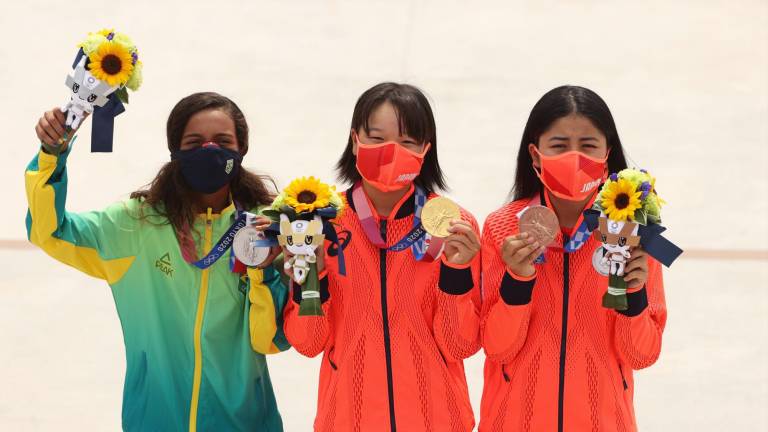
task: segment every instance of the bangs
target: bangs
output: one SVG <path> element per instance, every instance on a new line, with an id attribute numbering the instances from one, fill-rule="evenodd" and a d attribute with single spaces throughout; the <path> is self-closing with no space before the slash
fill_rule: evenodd
<path id="1" fill-rule="evenodd" d="M 435 138 L 435 124 L 432 111 L 426 98 L 421 92 L 405 91 L 398 89 L 389 89 L 389 91 L 371 95 L 367 98 L 361 98 L 361 104 L 354 117 L 352 126 L 355 130 L 362 128 L 368 133 L 370 132 L 369 121 L 371 114 L 383 104 L 387 102 L 393 106 L 398 120 L 400 136 L 408 136 L 416 140 L 420 143 L 433 142 Z"/>
<path id="2" fill-rule="evenodd" d="M 425 95 L 415 86 L 390 82 L 385 82 L 374 86 L 363 93 L 357 101 L 352 115 L 351 128 L 356 131 L 362 128 L 366 133 L 370 133 L 369 119 L 372 113 L 384 103 L 390 103 L 395 111 L 398 121 L 399 135 L 409 137 L 421 144 L 431 143 L 431 147 L 425 156 L 421 172 L 413 182 L 429 191 L 439 191 L 447 188 L 445 179 L 437 159 L 437 143 L 435 119 L 429 102 Z M 348 135 L 346 148 L 336 165 L 339 179 L 350 184 L 363 180 L 356 168 L 356 157 L 353 150 L 354 145 L 351 135 Z"/>

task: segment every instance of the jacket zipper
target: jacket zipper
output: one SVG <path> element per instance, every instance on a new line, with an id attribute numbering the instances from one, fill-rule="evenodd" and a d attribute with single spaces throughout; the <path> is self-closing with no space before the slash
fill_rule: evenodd
<path id="1" fill-rule="evenodd" d="M 207 296 L 209 275 L 209 269 L 202 270 L 200 291 L 198 301 L 193 338 L 194 338 L 194 370 L 189 423 L 189 432 L 196 432 L 196 426 L 199 398 L 202 370 L 202 351 L 201 338 L 202 326 Z M 212 210 L 209 208 L 207 213 L 203 254 L 205 254 L 212 248 Z"/>
<path id="2" fill-rule="evenodd" d="M 336 364 L 332 359 L 331 356 L 335 349 L 335 346 L 332 346 L 328 352 L 327 357 L 329 365 L 331 366 L 334 371 L 338 369 L 337 365 Z"/>
<path id="3" fill-rule="evenodd" d="M 396 432 L 395 411 L 393 385 L 393 377 L 391 353 L 390 334 L 388 318 L 387 297 L 387 269 L 386 260 L 387 250 L 383 248 L 379 250 L 380 268 L 380 280 L 381 300 L 383 331 L 386 366 L 387 380 L 387 386 L 389 406 L 390 428 L 391 432 Z M 382 219 L 380 223 L 380 233 L 382 238 L 386 243 L 387 233 L 387 219 Z"/>
<path id="4" fill-rule="evenodd" d="M 623 369 L 620 363 L 618 366 L 624 390 L 626 390 L 628 389 L 628 385 L 623 373 Z"/>
<path id="5" fill-rule="evenodd" d="M 501 364 L 501 370 L 504 381 L 508 383 L 510 382 L 510 378 L 506 371 L 506 364 Z"/>
<path id="6" fill-rule="evenodd" d="M 564 401 L 565 379 L 566 351 L 569 295 L 569 254 L 563 250 L 563 291 L 562 312 L 561 337 L 559 367 L 558 409 L 558 432 L 562 432 L 564 424 Z M 563 245 L 567 244 L 569 237 L 568 235 L 563 235 Z"/>

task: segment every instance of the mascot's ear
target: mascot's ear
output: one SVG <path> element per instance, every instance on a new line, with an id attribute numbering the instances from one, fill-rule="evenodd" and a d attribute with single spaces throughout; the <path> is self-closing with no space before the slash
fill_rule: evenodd
<path id="1" fill-rule="evenodd" d="M 317 218 L 312 220 L 309 224 L 307 232 L 314 235 L 322 234 L 323 230 L 322 223 L 322 221 Z"/>
<path id="2" fill-rule="evenodd" d="M 284 214 L 280 214 L 280 233 L 284 235 L 287 235 L 292 234 L 292 226 L 288 217 Z"/>

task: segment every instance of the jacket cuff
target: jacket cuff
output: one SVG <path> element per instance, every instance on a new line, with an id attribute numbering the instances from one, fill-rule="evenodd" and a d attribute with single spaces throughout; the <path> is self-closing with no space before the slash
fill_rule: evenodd
<path id="1" fill-rule="evenodd" d="M 441 291 L 453 295 L 461 295 L 467 293 L 474 287 L 474 283 L 472 275 L 472 270 L 469 265 L 456 267 L 443 261 L 441 263 L 439 280 L 438 285 Z"/>
<path id="2" fill-rule="evenodd" d="M 640 290 L 626 294 L 628 303 L 628 309 L 623 311 L 616 311 L 619 313 L 628 317 L 634 317 L 641 314 L 648 306 L 647 291 L 645 285 Z"/>
<path id="3" fill-rule="evenodd" d="M 320 296 L 321 304 L 324 304 L 330 297 L 330 293 L 328 287 L 328 282 L 327 271 L 324 271 L 317 276 L 319 276 Z M 290 282 L 292 289 L 292 298 L 295 304 L 300 304 L 302 299 L 301 289 L 301 285 L 295 283 L 292 278 Z"/>
<path id="4" fill-rule="evenodd" d="M 536 274 L 527 278 L 523 278 L 506 271 L 501 282 L 500 290 L 500 294 L 504 302 L 508 305 L 525 305 L 530 303 L 532 297 L 532 293 L 536 279 Z"/>
<path id="5" fill-rule="evenodd" d="M 74 136 L 70 142 L 69 145 L 65 151 L 58 154 L 47 153 L 41 141 L 41 150 L 38 152 L 37 161 L 39 169 L 46 169 L 53 166 L 54 168 L 53 172 L 50 177 L 48 183 L 51 183 L 59 181 L 66 167 L 66 162 L 77 136 Z"/>

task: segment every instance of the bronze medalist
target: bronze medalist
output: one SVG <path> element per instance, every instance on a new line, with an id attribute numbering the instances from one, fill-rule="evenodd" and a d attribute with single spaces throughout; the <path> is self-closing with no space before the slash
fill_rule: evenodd
<path id="1" fill-rule="evenodd" d="M 519 221 L 519 229 L 521 233 L 527 233 L 533 238 L 542 246 L 548 246 L 555 238 L 559 227 L 559 223 L 556 215 L 550 208 L 540 205 L 536 205 L 525 209 L 520 216 Z"/>
<path id="2" fill-rule="evenodd" d="M 422 224 L 427 232 L 434 237 L 443 238 L 450 236 L 448 230 L 451 221 L 460 219 L 460 210 L 457 204 L 447 198 L 441 197 L 437 197 L 428 201 L 422 210 L 421 216 Z"/>

